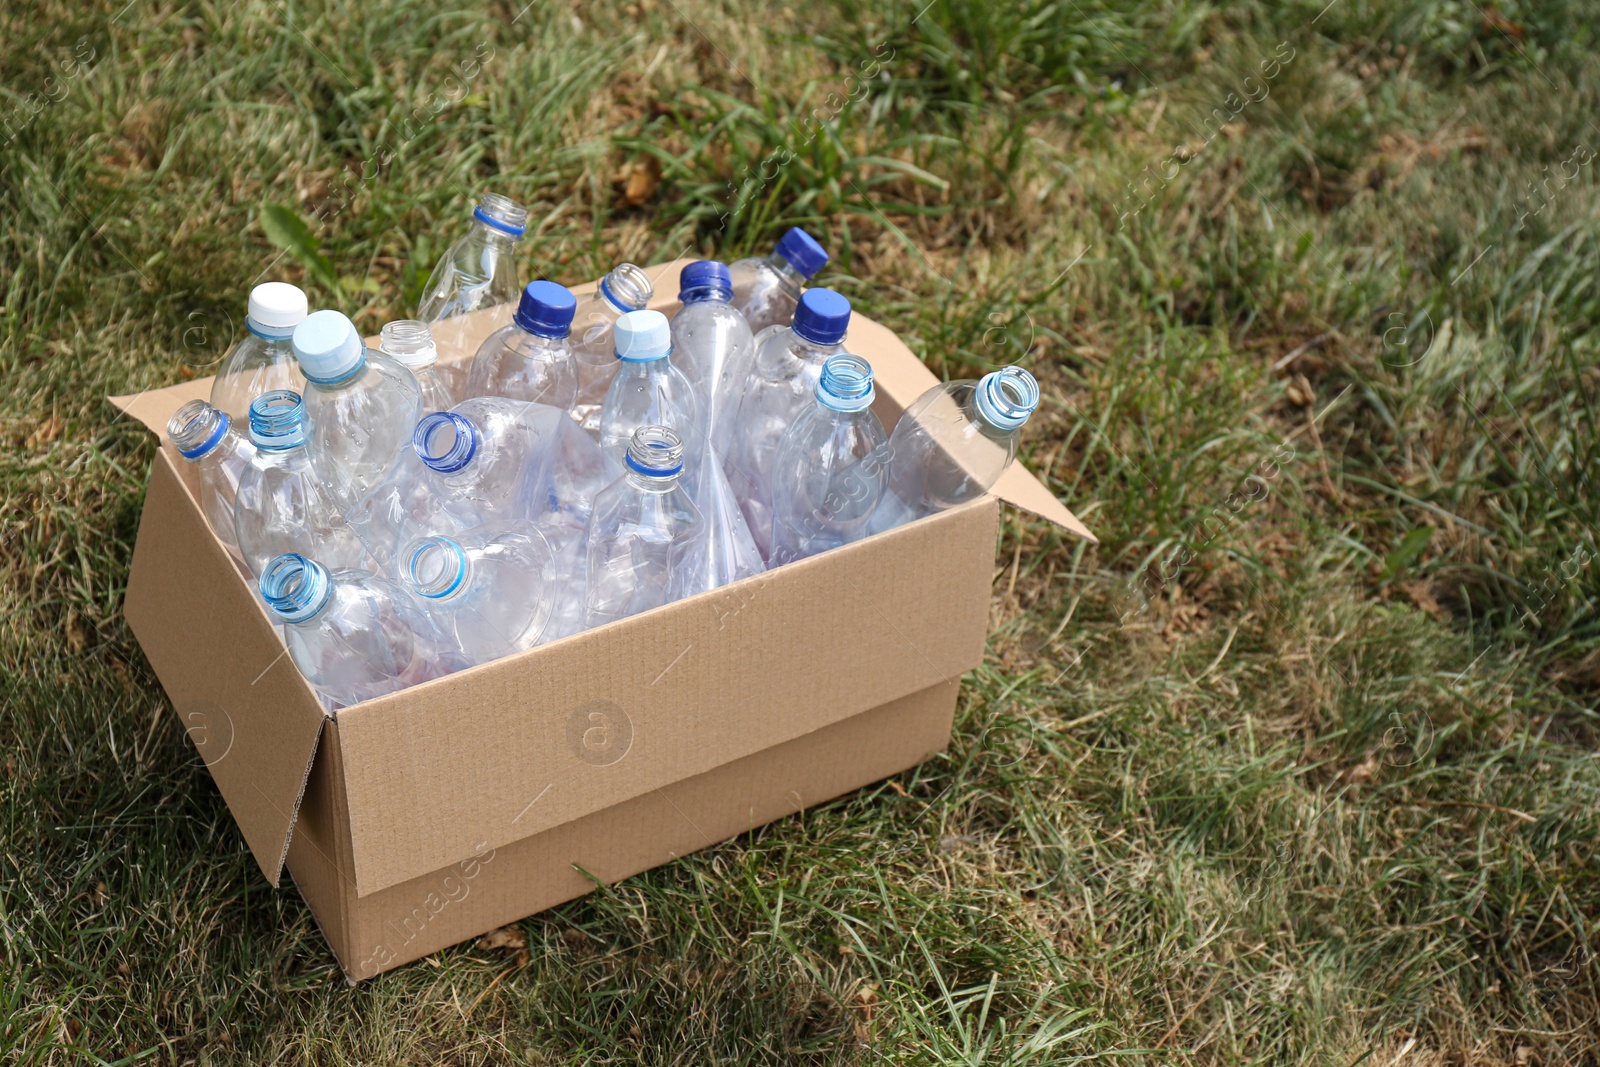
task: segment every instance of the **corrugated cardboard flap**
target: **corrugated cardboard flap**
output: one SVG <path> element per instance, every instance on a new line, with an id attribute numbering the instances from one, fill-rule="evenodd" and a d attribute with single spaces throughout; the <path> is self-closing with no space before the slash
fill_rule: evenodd
<path id="1" fill-rule="evenodd" d="M 260 868 L 274 886 L 278 885 L 300 801 L 326 720 L 320 703 L 289 657 L 278 632 L 250 592 L 246 579 L 208 527 L 164 444 L 153 465 L 125 600 L 124 615 L 230 808 Z"/>

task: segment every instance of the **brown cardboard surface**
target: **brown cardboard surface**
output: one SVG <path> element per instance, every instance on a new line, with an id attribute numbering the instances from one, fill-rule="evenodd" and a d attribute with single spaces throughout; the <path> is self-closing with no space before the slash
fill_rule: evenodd
<path id="1" fill-rule="evenodd" d="M 320 801 L 323 760 L 319 759 L 289 859 L 291 872 L 350 979 L 360 980 L 596 889 L 586 872 L 605 886 L 911 767 L 947 746 L 957 687 L 941 684 L 519 841 L 497 849 L 482 842 L 458 862 L 358 899 L 336 868 L 341 861 L 336 847 L 309 848 L 304 842 L 322 838 L 310 827 L 318 818 L 338 819 L 336 800 Z"/>
<path id="2" fill-rule="evenodd" d="M 952 687 L 982 660 L 997 517 L 994 501 L 985 499 L 704 595 L 337 713 L 338 734 L 350 812 L 356 885 L 364 896 L 469 856 L 481 844 L 496 848 L 783 742 L 941 682 Z"/>
<path id="3" fill-rule="evenodd" d="M 180 480 L 167 449 L 160 450 L 153 463 L 124 605 L 125 617 L 230 808 L 264 875 L 277 886 L 302 790 L 325 720 L 320 702 L 288 657 L 284 644 Z"/>

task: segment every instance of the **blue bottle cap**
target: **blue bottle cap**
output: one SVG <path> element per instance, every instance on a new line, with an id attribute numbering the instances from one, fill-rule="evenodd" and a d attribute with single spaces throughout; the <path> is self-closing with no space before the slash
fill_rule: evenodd
<path id="1" fill-rule="evenodd" d="M 259 395 L 252 400 L 249 407 L 250 439 L 258 449 L 270 451 L 284 451 L 305 445 L 304 424 L 304 404 L 301 395 L 291 390 L 274 390 Z"/>
<path id="2" fill-rule="evenodd" d="M 310 314 L 295 327 L 292 336 L 292 347 L 304 376 L 313 383 L 330 384 L 339 382 L 349 377 L 362 366 L 365 360 L 365 347 L 351 320 L 340 312 L 333 310 L 322 310 Z"/>
<path id="3" fill-rule="evenodd" d="M 824 288 L 807 289 L 801 296 L 793 318 L 793 329 L 801 338 L 814 344 L 826 346 L 840 343 L 845 338 L 851 314 L 851 306 L 848 299 L 834 291 Z"/>
<path id="4" fill-rule="evenodd" d="M 829 358 L 825 361 L 815 392 L 816 400 L 825 407 L 838 412 L 858 412 L 870 407 L 875 397 L 872 368 L 866 360 L 856 355 L 842 353 Z"/>
<path id="5" fill-rule="evenodd" d="M 660 311 L 646 309 L 626 313 L 619 317 L 614 327 L 615 352 L 618 359 L 628 362 L 647 362 L 667 357 L 672 349 L 670 323 Z"/>
<path id="6" fill-rule="evenodd" d="M 829 256 L 820 244 L 805 231 L 797 226 L 788 230 L 776 245 L 775 252 L 808 279 L 813 276 L 828 262 Z"/>
<path id="7" fill-rule="evenodd" d="M 680 273 L 680 301 L 687 303 L 720 295 L 724 299 L 731 297 L 732 289 L 731 275 L 728 265 L 718 261 L 695 261 L 685 266 Z"/>
<path id="8" fill-rule="evenodd" d="M 565 287 L 552 281 L 538 280 L 528 284 L 523 291 L 514 319 L 517 325 L 527 332 L 544 338 L 559 339 L 569 335 L 576 308 L 576 297 Z"/>

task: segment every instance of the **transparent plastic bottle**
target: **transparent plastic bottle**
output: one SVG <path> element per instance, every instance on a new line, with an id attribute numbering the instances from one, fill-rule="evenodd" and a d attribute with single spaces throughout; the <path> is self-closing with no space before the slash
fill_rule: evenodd
<path id="1" fill-rule="evenodd" d="M 828 254 L 817 241 L 802 229 L 795 227 L 786 232 L 770 256 L 746 258 L 733 263 L 730 268 L 733 292 L 733 306 L 744 315 L 752 331 L 757 334 L 767 327 L 790 322 L 805 283 L 828 262 Z"/>
<path id="2" fill-rule="evenodd" d="M 421 413 L 421 391 L 410 371 L 388 355 L 366 348 L 350 319 L 335 310 L 313 312 L 294 329 L 294 352 L 309 385 L 305 395 L 307 450 L 315 470 L 346 515 L 351 513 L 368 492 L 377 486 L 397 461 Z"/>
<path id="3" fill-rule="evenodd" d="M 653 295 L 653 286 L 642 269 L 630 263 L 621 263 L 600 280 L 594 293 L 580 299 L 574 322 L 572 345 L 578 365 L 579 384 L 577 401 L 573 408 L 573 415 L 590 435 L 598 438 L 601 406 L 617 370 L 614 326 L 621 314 L 646 308 Z"/>
<path id="4" fill-rule="evenodd" d="M 527 521 L 537 523 L 559 550 L 585 529 L 594 498 L 608 481 L 598 445 L 561 411 L 552 407 L 497 397 L 474 397 L 445 412 L 428 413 L 417 421 L 410 444 L 385 480 L 363 500 L 351 517 L 379 565 L 388 566 L 406 542 L 422 534 L 452 534 L 489 523 Z"/>
<path id="5" fill-rule="evenodd" d="M 196 399 L 185 403 L 169 418 L 167 434 L 183 458 L 195 464 L 199 478 L 202 510 L 214 533 L 235 558 L 243 562 L 234 523 L 234 503 L 241 476 L 255 460 L 255 448 L 235 426 L 229 415 L 205 401 Z"/>
<path id="6" fill-rule="evenodd" d="M 465 665 L 403 588 L 387 579 L 357 570 L 336 568 L 301 554 L 288 552 L 271 558 L 264 566 L 258 585 L 263 599 L 282 624 L 289 655 L 319 695 L 335 707 L 348 706 L 451 673 Z"/>
<path id="7" fill-rule="evenodd" d="M 576 403 L 578 388 L 578 365 L 568 340 L 577 302 L 571 291 L 554 282 L 540 280 L 529 283 L 523 291 L 512 323 L 490 335 L 475 353 L 468 375 L 468 396 L 494 396 L 544 404 L 570 412 Z"/>
<path id="8" fill-rule="evenodd" d="M 598 496 L 585 540 L 586 566 L 585 624 L 591 628 L 655 608 L 702 590 L 706 586 L 701 563 L 705 524 L 680 482 L 684 456 L 683 442 L 670 428 L 648 425 L 635 431 L 625 457 L 625 473 Z"/>
<path id="9" fill-rule="evenodd" d="M 773 463 L 773 546 L 770 564 L 776 566 L 859 540 L 866 535 L 868 523 L 883 493 L 888 442 L 880 421 L 870 408 L 874 396 L 872 368 L 862 357 L 841 353 L 826 360 L 815 392 L 816 402 L 785 434 Z"/>
<path id="10" fill-rule="evenodd" d="M 478 527 L 452 536 L 436 535 L 419 538 L 405 545 L 399 559 L 400 580 L 468 665 L 477 665 L 533 647 L 544 639 L 562 584 L 554 571 L 555 556 L 546 538 L 530 523 L 517 523 Z"/>
<path id="11" fill-rule="evenodd" d="M 1036 380 L 1025 369 L 1009 367 L 977 379 L 951 381 L 930 388 L 902 414 L 889 440 L 886 491 L 868 529 L 876 533 L 970 500 L 988 491 L 1014 460 L 1022 427 L 1039 405 L 1040 393 Z"/>
<path id="12" fill-rule="evenodd" d="M 419 320 L 397 320 L 385 324 L 381 329 L 379 350 L 392 358 L 410 371 L 418 386 L 421 396 L 422 410 L 426 412 L 448 410 L 459 400 L 437 361 L 438 352 L 427 324 Z"/>
<path id="13" fill-rule="evenodd" d="M 268 282 L 256 286 L 250 291 L 245 322 L 246 334 L 224 359 L 213 383 L 210 402 L 242 426 L 247 422 L 250 402 L 263 393 L 276 390 L 304 391 L 304 379 L 293 357 L 290 340 L 294 327 L 307 316 L 308 303 L 304 292 L 297 287 L 284 282 Z"/>
<path id="14" fill-rule="evenodd" d="M 684 266 L 680 278 L 680 308 L 671 321 L 673 353 L 672 362 L 693 385 L 703 426 L 719 455 L 725 454 L 734 429 L 733 415 L 750 377 L 754 341 L 748 322 L 731 304 L 732 291 L 728 267 L 717 261 L 698 261 Z"/>
<path id="15" fill-rule="evenodd" d="M 303 398 L 286 390 L 266 393 L 252 401 L 250 409 L 250 438 L 255 450 L 254 462 L 241 473 L 234 501 L 235 538 L 246 566 L 257 576 L 273 556 L 293 552 L 326 561 L 327 566 L 337 569 L 373 567 L 360 538 L 345 520 L 339 506 L 315 474 L 306 449 Z"/>
<path id="16" fill-rule="evenodd" d="M 603 402 L 600 424 L 600 446 L 611 478 L 620 477 L 626 469 L 625 459 L 635 432 L 643 426 L 666 426 L 693 451 L 694 445 L 704 443 L 693 385 L 668 358 L 672 351 L 671 329 L 665 316 L 653 309 L 626 313 L 618 319 L 615 329 L 617 372 Z"/>
<path id="17" fill-rule="evenodd" d="M 751 534 L 764 558 L 770 558 L 772 534 L 772 464 L 785 431 L 815 403 L 815 389 L 826 359 L 842 351 L 851 313 L 849 300 L 832 290 L 814 287 L 802 294 L 791 325 L 770 327 L 757 336 L 752 374 L 733 420 L 735 431 L 725 459 L 729 480 L 743 510 Z"/>
<path id="18" fill-rule="evenodd" d="M 416 318 L 429 323 L 436 344 L 447 362 L 470 359 L 486 331 L 500 328 L 508 322 L 521 289 L 515 258 L 515 245 L 525 232 L 527 209 L 510 198 L 486 192 L 473 212 L 473 222 L 467 233 L 451 245 L 435 267 L 420 299 Z M 456 319 L 469 313 L 493 308 L 492 323 L 473 326 Z"/>

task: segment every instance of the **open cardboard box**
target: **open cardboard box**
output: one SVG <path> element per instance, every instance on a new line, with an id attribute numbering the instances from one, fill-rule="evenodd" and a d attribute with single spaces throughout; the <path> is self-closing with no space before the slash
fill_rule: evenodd
<path id="1" fill-rule="evenodd" d="M 151 471 L 126 597 L 125 615 L 269 881 L 277 887 L 286 864 L 350 981 L 358 981 L 471 937 L 913 766 L 946 747 L 961 676 L 983 656 L 999 505 L 1002 499 L 1092 541 L 1089 531 L 1018 463 L 1012 466 L 989 497 L 694 598 L 330 714 L 288 657 L 281 635 L 201 513 L 192 469 L 163 437 L 166 421 L 181 403 L 211 392 L 208 378 L 112 401 L 164 439 Z M 887 427 L 936 379 L 890 330 L 857 314 L 846 346 L 875 367 L 878 414 Z M 681 261 L 650 269 L 658 295 L 651 306 L 669 310 Z M 501 308 L 477 315 L 472 328 L 479 340 L 507 318 Z"/>

